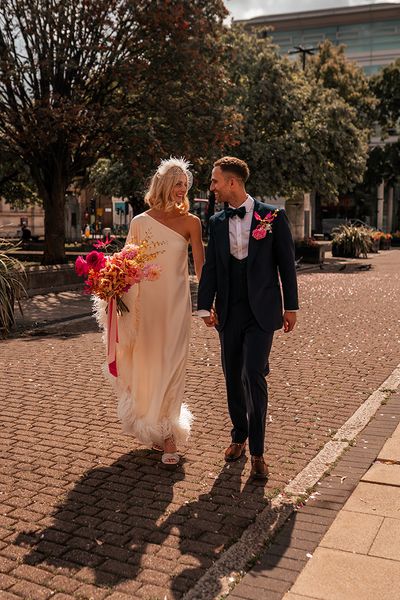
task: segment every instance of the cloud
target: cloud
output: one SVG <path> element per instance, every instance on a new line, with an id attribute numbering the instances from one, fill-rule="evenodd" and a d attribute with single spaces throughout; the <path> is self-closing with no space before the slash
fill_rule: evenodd
<path id="1" fill-rule="evenodd" d="M 246 19 L 262 15 L 286 13 L 295 12 L 299 11 L 299 0 L 279 0 L 279 3 L 275 0 L 225 0 L 225 4 L 235 19 Z M 383 0 L 301 0 L 301 11 L 328 8 L 362 5 L 363 4 L 375 4 Z"/>

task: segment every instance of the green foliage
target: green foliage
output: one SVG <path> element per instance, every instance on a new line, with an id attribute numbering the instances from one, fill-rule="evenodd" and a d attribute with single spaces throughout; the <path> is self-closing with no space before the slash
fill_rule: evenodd
<path id="1" fill-rule="evenodd" d="M 371 250 L 373 244 L 372 239 L 371 230 L 363 227 L 358 227 L 350 225 L 342 225 L 337 228 L 333 229 L 332 248 L 332 252 L 334 256 L 358 258 L 360 256 L 367 257 L 367 253 Z"/>
<path id="2" fill-rule="evenodd" d="M 372 92 L 376 95 L 378 102 L 375 113 L 375 118 L 382 128 L 382 136 L 383 140 L 394 130 L 398 128 L 400 117 L 400 59 L 381 70 L 378 74 L 371 78 L 370 85 Z M 373 148 L 369 154 L 365 179 L 365 185 L 366 189 L 379 185 L 383 179 L 393 185 L 400 181 L 400 141 Z"/>
<path id="3" fill-rule="evenodd" d="M 0 140 L 0 196 L 4 198 L 8 202 L 19 208 L 22 208 L 29 204 L 39 201 L 36 187 L 30 176 L 28 168 L 18 157 L 14 156 L 2 145 Z"/>
<path id="4" fill-rule="evenodd" d="M 375 111 L 378 102 L 370 86 L 369 81 L 361 68 L 345 56 L 345 45 L 336 46 L 331 41 L 327 40 L 320 45 L 317 53 L 307 62 L 307 76 L 313 78 L 325 88 L 335 90 L 342 99 L 355 110 L 354 117 L 359 128 L 370 128 L 376 116 Z"/>
<path id="5" fill-rule="evenodd" d="M 373 188 L 380 184 L 382 181 L 386 181 L 389 185 L 394 185 L 400 182 L 400 141 L 393 143 L 389 143 L 383 146 L 377 146 L 372 149 L 369 154 L 367 164 L 367 168 L 364 179 L 363 186 L 366 190 Z"/>
<path id="6" fill-rule="evenodd" d="M 227 52 L 231 75 L 234 86 L 231 97 L 234 104 L 242 115 L 243 127 L 239 146 L 231 151 L 249 162 L 252 173 L 250 191 L 267 195 L 292 195 L 299 191 L 316 190 L 327 198 L 334 198 L 340 190 L 349 188 L 363 177 L 367 153 L 367 132 L 358 128 L 356 110 L 333 89 L 328 89 L 310 73 L 306 75 L 296 65 L 281 57 L 270 39 L 261 39 L 238 28 L 233 28 L 227 35 Z"/>
<path id="7" fill-rule="evenodd" d="M 380 71 L 371 81 L 371 87 L 378 99 L 377 116 L 379 123 L 387 130 L 391 128 L 396 127 L 400 118 L 400 59 L 397 60 Z"/>
<path id="8" fill-rule="evenodd" d="M 14 311 L 14 303 L 17 301 L 26 293 L 24 285 L 26 277 L 23 265 L 17 260 L 9 256 L 8 252 L 14 249 L 10 244 L 5 241 L 0 239 L 0 333 L 3 337 L 7 336 L 11 328 L 15 322 Z"/>
<path id="9" fill-rule="evenodd" d="M 139 109 L 131 113 L 121 133 L 119 146 L 112 151 L 106 160 L 101 160 L 91 169 L 90 180 L 99 192 L 127 197 L 135 211 L 143 209 L 143 193 L 148 179 L 162 158 L 172 155 L 185 156 L 193 163 L 196 187 L 208 186 L 210 161 L 228 145 L 235 142 L 239 124 L 239 117 L 229 101 L 230 84 L 223 59 L 223 18 L 226 12 L 221 2 L 203 0 L 195 3 L 179 2 L 166 3 L 160 1 L 158 13 L 152 10 L 149 19 L 148 30 L 163 31 L 169 41 L 149 64 L 142 82 L 130 91 L 127 101 Z M 179 27 L 176 21 L 179 14 Z"/>

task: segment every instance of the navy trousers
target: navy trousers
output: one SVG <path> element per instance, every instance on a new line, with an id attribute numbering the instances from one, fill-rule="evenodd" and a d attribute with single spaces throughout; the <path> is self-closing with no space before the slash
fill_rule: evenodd
<path id="1" fill-rule="evenodd" d="M 230 268 L 229 309 L 228 317 L 223 329 L 220 333 L 222 364 L 226 382 L 228 405 L 229 412 L 233 427 L 231 433 L 233 442 L 242 443 L 248 439 L 251 455 L 259 456 L 264 453 L 264 446 L 265 428 L 268 400 L 268 390 L 265 378 L 269 371 L 269 355 L 272 345 L 274 332 L 266 332 L 260 328 L 253 316 L 248 300 L 246 268 L 246 260 L 240 261 L 231 256 Z"/>

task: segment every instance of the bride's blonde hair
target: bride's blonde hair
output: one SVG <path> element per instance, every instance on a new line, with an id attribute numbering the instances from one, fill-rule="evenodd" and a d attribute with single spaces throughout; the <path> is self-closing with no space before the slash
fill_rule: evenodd
<path id="1" fill-rule="evenodd" d="M 192 182 L 192 175 L 189 169 L 190 163 L 183 158 L 170 157 L 170 159 L 162 160 L 157 170 L 153 176 L 145 196 L 145 202 L 151 207 L 168 212 L 173 210 L 176 206 L 183 215 L 189 212 L 189 200 L 186 194 L 181 204 L 177 205 L 172 196 L 172 191 L 180 176 L 183 174 L 187 177 L 188 183 L 188 190 L 191 186 Z"/>

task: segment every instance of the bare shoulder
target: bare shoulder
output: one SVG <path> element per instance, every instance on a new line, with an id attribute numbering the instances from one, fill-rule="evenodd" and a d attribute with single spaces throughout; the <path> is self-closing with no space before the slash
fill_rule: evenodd
<path id="1" fill-rule="evenodd" d="M 184 216 L 186 217 L 187 221 L 186 221 L 189 227 L 199 227 L 201 224 L 201 220 L 195 215 L 191 213 L 186 213 L 188 214 Z"/>

